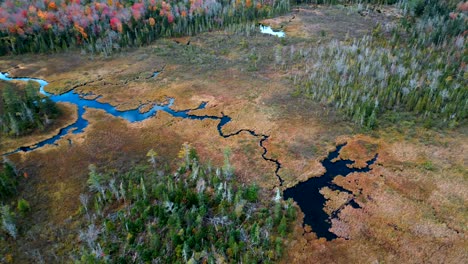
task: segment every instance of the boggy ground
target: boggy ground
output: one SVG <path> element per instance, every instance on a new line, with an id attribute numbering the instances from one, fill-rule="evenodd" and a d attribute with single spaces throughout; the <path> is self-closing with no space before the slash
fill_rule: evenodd
<path id="1" fill-rule="evenodd" d="M 20 147 L 27 146 L 32 146 L 39 142 L 50 138 L 59 133 L 61 129 L 75 122 L 77 115 L 76 106 L 68 103 L 59 103 L 58 107 L 61 112 L 62 113 L 60 117 L 53 121 L 53 123 L 47 127 L 42 131 L 36 131 L 30 134 L 22 136 L 16 137 L 12 137 L 8 136 L 0 137 L 0 153 L 8 153 L 14 151 Z"/>
<path id="2" fill-rule="evenodd" d="M 347 198 L 341 193 L 322 190 L 329 200 L 326 210 L 330 212 L 342 207 L 339 218 L 333 220 L 332 230 L 342 238 L 330 242 L 316 238 L 309 228 L 303 229 L 299 218 L 295 226 L 296 230 L 285 245 L 287 254 L 283 262 L 306 263 L 436 262 L 458 263 L 465 259 L 467 214 L 466 127 L 450 131 L 437 131 L 419 128 L 409 122 L 386 126 L 371 133 L 363 132 L 327 106 L 320 105 L 294 95 L 292 73 L 275 63 L 276 50 L 293 49 L 313 40 L 318 45 L 335 38 L 342 38 L 346 31 L 351 36 L 359 36 L 370 31 L 377 21 L 389 21 L 387 13 L 362 17 L 353 9 L 322 7 L 302 7 L 287 16 L 264 23 L 285 25 L 288 38 L 282 39 L 253 32 L 237 34 L 227 31 L 205 33 L 190 39 L 190 45 L 168 39 L 157 40 L 152 46 L 122 52 L 107 58 L 74 52 L 64 54 L 30 55 L 0 58 L 0 71 L 8 71 L 13 76 L 27 76 L 43 78 L 51 84 L 46 88 L 52 92 L 64 92 L 74 87 L 78 91 L 103 96 L 98 100 L 112 104 L 123 110 L 154 102 L 164 102 L 169 97 L 176 98 L 174 109 L 192 109 L 204 101 L 208 102 L 206 109 L 192 112 L 199 115 L 229 115 L 233 120 L 222 129 L 225 135 L 245 128 L 271 137 L 264 143 L 268 150 L 267 157 L 280 160 L 282 167 L 279 174 L 285 181 L 283 188 L 322 174 L 324 169 L 320 162 L 337 143 L 349 142 L 342 150 L 341 157 L 356 160 L 356 167 L 379 152 L 379 157 L 371 172 L 335 178 L 336 183 L 353 192 L 360 209 L 342 205 Z M 1 242 L 3 253 L 13 254 L 14 262 L 70 262 L 70 252 L 79 245 L 77 236 L 80 193 L 86 188 L 88 165 L 92 163 L 109 171 L 125 169 L 134 162 L 146 162 L 146 152 L 153 147 L 159 154 L 158 163 L 174 167 L 174 160 L 183 142 L 191 143 L 204 159 L 211 159 L 213 164 L 222 165 L 224 148 L 229 147 L 233 153 L 231 159 L 240 181 L 256 183 L 270 191 L 279 184 L 274 174 L 275 164 L 262 159 L 258 139 L 246 133 L 225 139 L 218 135 L 216 120 L 191 120 L 175 118 L 161 111 L 154 117 L 139 123 L 129 123 L 122 119 L 112 117 L 101 111 L 89 109 L 85 116 L 91 124 L 81 135 L 68 135 L 56 146 L 50 146 L 28 153 L 9 156 L 28 177 L 21 181 L 20 196 L 31 202 L 32 212 L 19 223 L 22 236 L 16 241 Z M 162 71 L 155 79 L 148 78 L 155 71 Z M 341 18 L 335 24 L 330 15 Z"/>
<path id="3" fill-rule="evenodd" d="M 62 103 L 58 104 L 59 110 L 63 113 L 55 120 L 53 120 L 51 124 L 47 126 L 42 130 L 33 131 L 25 135 L 17 137 L 13 136 L 8 136 L 0 135 L 0 154 L 7 153 L 14 151 L 20 147 L 25 146 L 29 146 L 33 145 L 38 142 L 45 140 L 59 133 L 60 129 L 69 125 L 76 121 L 77 117 L 77 112 L 75 106 L 67 103 Z M 0 81 L 0 95 L 3 91 L 3 88 L 8 86 L 8 85 L 12 86 L 16 89 L 23 91 L 26 84 L 26 82 L 17 81 L 13 82 Z M 0 106 L 1 108 L 4 101 L 0 100 Z"/>

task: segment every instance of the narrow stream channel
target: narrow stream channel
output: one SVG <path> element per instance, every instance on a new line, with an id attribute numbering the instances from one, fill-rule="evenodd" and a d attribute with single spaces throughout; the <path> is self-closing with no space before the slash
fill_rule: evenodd
<path id="1" fill-rule="evenodd" d="M 334 212 L 329 216 L 324 210 L 326 199 L 320 192 L 322 188 L 327 187 L 331 189 L 352 194 L 351 192 L 333 183 L 334 178 L 339 175 L 345 177 L 355 172 L 367 172 L 371 170 L 370 166 L 377 160 L 377 153 L 374 158 L 368 161 L 366 167 L 358 169 L 348 167 L 354 161 L 346 160 L 338 160 L 332 161 L 339 156 L 339 153 L 345 144 L 337 146 L 336 150 L 330 153 L 322 163 L 326 170 L 325 174 L 319 177 L 313 177 L 290 188 L 284 190 L 283 196 L 285 200 L 292 198 L 299 206 L 304 214 L 304 224 L 309 225 L 319 238 L 323 238 L 330 240 L 337 238 L 335 234 L 329 231 L 331 227 L 331 218 L 337 217 L 338 213 L 344 206 Z M 345 205 L 349 205 L 355 208 L 361 208 L 352 197 Z"/>
<path id="2" fill-rule="evenodd" d="M 274 163 L 276 168 L 274 173 L 278 180 L 281 187 L 283 183 L 283 180 L 278 173 L 281 167 L 280 161 L 267 157 L 267 150 L 263 143 L 270 137 L 267 135 L 259 134 L 252 130 L 246 129 L 242 129 L 236 132 L 229 134 L 224 134 L 222 130 L 223 126 L 230 122 L 231 118 L 222 113 L 222 116 L 211 116 L 207 115 L 201 116 L 189 114 L 192 111 L 206 108 L 207 102 L 202 102 L 197 108 L 178 111 L 172 109 L 175 100 L 171 97 L 168 103 L 159 105 L 154 103 L 149 111 L 142 113 L 140 110 L 144 105 L 136 109 L 124 111 L 120 111 L 110 104 L 98 102 L 99 97 L 92 99 L 85 99 L 84 95 L 71 90 L 65 93 L 56 95 L 48 93 L 43 89 L 49 83 L 42 79 L 23 77 L 9 77 L 9 74 L 0 72 L 0 80 L 9 81 L 32 81 L 37 82 L 40 86 L 39 92 L 43 95 L 48 97 L 54 102 L 63 102 L 75 104 L 78 108 L 78 118 L 76 122 L 60 130 L 58 134 L 50 138 L 40 142 L 33 146 L 24 146 L 3 155 L 9 155 L 21 151 L 26 152 L 34 150 L 47 145 L 54 144 L 64 136 L 70 133 L 77 134 L 82 133 L 89 124 L 87 120 L 83 118 L 86 108 L 93 108 L 103 110 L 107 113 L 115 117 L 119 117 L 131 122 L 139 122 L 147 119 L 155 115 L 157 111 L 163 111 L 174 117 L 196 120 L 203 120 L 207 119 L 214 120 L 219 120 L 217 127 L 220 136 L 227 138 L 238 135 L 245 132 L 259 139 L 259 146 L 263 149 L 262 158 L 267 161 Z M 151 78 L 156 78 L 159 72 L 155 72 Z"/>

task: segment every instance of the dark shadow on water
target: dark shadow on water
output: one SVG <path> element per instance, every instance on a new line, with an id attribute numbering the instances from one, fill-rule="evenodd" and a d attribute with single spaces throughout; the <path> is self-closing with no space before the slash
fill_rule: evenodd
<path id="1" fill-rule="evenodd" d="M 325 174 L 319 177 L 310 178 L 309 180 L 300 183 L 295 186 L 285 190 L 283 194 L 285 200 L 292 198 L 298 204 L 305 216 L 303 224 L 308 224 L 320 239 L 322 237 L 331 240 L 337 238 L 335 234 L 329 231 L 331 227 L 331 218 L 336 216 L 339 212 L 334 212 L 331 217 L 323 210 L 326 200 L 324 196 L 319 191 L 324 187 L 328 187 L 333 190 L 337 190 L 351 194 L 351 192 L 333 183 L 333 179 L 339 175 L 346 177 L 348 175 L 355 172 L 367 172 L 370 170 L 370 166 L 376 161 L 378 155 L 368 162 L 366 167 L 360 169 L 347 167 L 353 163 L 353 161 L 347 160 L 337 160 L 334 162 L 331 161 L 339 156 L 339 152 L 345 144 L 341 145 L 338 145 L 336 151 L 330 152 L 328 156 L 322 163 L 326 170 Z M 356 209 L 361 207 L 352 199 L 347 203 Z"/>

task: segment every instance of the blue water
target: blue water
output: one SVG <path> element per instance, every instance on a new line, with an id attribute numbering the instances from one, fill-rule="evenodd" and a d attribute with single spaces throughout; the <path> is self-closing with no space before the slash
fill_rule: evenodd
<path id="1" fill-rule="evenodd" d="M 82 133 L 89 123 L 83 116 L 87 108 L 91 108 L 103 110 L 107 113 L 115 117 L 119 117 L 131 122 L 139 122 L 147 119 L 155 115 L 157 111 L 164 111 L 176 117 L 178 117 L 203 120 L 207 118 L 212 119 L 222 119 L 214 116 L 197 116 L 189 115 L 189 111 L 206 108 L 206 102 L 201 103 L 200 106 L 194 109 L 176 111 L 170 108 L 174 103 L 174 99 L 170 98 L 168 103 L 160 105 L 154 104 L 147 112 L 141 112 L 142 105 L 136 109 L 124 111 L 120 111 L 110 104 L 97 101 L 98 97 L 94 99 L 84 99 L 85 94 L 79 94 L 72 90 L 65 93 L 56 95 L 48 93 L 43 88 L 49 84 L 45 80 L 34 78 L 19 77 L 12 78 L 6 73 L 0 73 L 0 80 L 9 81 L 32 81 L 37 82 L 40 86 L 39 92 L 43 95 L 48 97 L 55 102 L 63 102 L 75 104 L 78 109 L 78 118 L 76 122 L 64 128 L 56 135 L 33 146 L 25 146 L 13 151 L 13 153 L 19 151 L 30 151 L 49 144 L 56 144 L 57 141 L 70 132 L 74 134 Z M 158 76 L 155 72 L 154 77 Z"/>
<path id="2" fill-rule="evenodd" d="M 156 71 L 154 72 L 153 72 L 152 76 L 149 78 L 156 78 L 160 73 L 160 71 Z"/>
<path id="3" fill-rule="evenodd" d="M 64 136 L 70 133 L 77 134 L 82 133 L 89 123 L 83 116 L 87 108 L 91 108 L 103 110 L 107 113 L 115 117 L 119 117 L 131 122 L 140 122 L 149 118 L 155 115 L 157 111 L 163 111 L 174 117 L 196 120 L 203 120 L 207 119 L 214 120 L 219 120 L 217 127 L 219 135 L 226 138 L 245 132 L 255 137 L 260 138 L 259 145 L 263 150 L 262 157 L 265 160 L 276 164 L 275 174 L 282 186 L 283 181 L 278 173 L 281 167 L 281 165 L 278 160 L 267 157 L 267 150 L 263 143 L 270 137 L 268 135 L 258 134 L 252 130 L 242 129 L 231 134 L 224 134 L 222 130 L 223 126 L 230 122 L 231 118 L 222 113 L 222 116 L 212 116 L 208 115 L 200 116 L 190 114 L 190 111 L 204 109 L 208 102 L 202 102 L 197 108 L 177 111 L 170 108 L 174 105 L 174 99 L 170 98 L 168 103 L 159 105 L 155 103 L 147 112 L 141 112 L 142 106 L 136 109 L 124 111 L 119 111 L 113 106 L 107 103 L 102 103 L 97 101 L 100 97 L 92 99 L 85 99 L 86 94 L 78 94 L 73 90 L 58 95 L 47 93 L 43 88 L 49 84 L 44 80 L 35 78 L 17 77 L 9 77 L 8 73 L 4 73 L 0 72 L 0 80 L 9 81 L 32 81 L 37 82 L 40 86 L 39 92 L 43 95 L 48 97 L 55 102 L 64 102 L 74 104 L 78 107 L 78 118 L 76 122 L 60 130 L 58 134 L 50 138 L 40 142 L 33 146 L 27 146 L 21 147 L 12 152 L 3 155 L 7 155 L 21 151 L 28 152 L 47 145 L 54 144 Z M 156 70 L 150 78 L 156 78 L 160 72 Z"/>
<path id="4" fill-rule="evenodd" d="M 308 224 L 320 239 L 322 237 L 331 240 L 337 238 L 335 234 L 329 231 L 331 227 L 331 218 L 336 217 L 340 211 L 334 211 L 330 217 L 324 210 L 326 199 L 319 191 L 324 187 L 328 187 L 331 189 L 352 194 L 351 192 L 333 183 L 333 179 L 339 175 L 345 177 L 354 172 L 368 172 L 371 166 L 376 160 L 379 155 L 375 155 L 375 157 L 367 162 L 367 166 L 359 169 L 355 168 L 350 168 L 347 166 L 353 164 L 353 162 L 349 160 L 339 160 L 332 162 L 333 159 L 337 158 L 341 149 L 345 144 L 337 146 L 336 150 L 328 154 L 328 156 L 322 163 L 326 170 L 325 174 L 319 177 L 310 178 L 310 179 L 284 191 L 283 195 L 285 200 L 292 198 L 298 204 L 305 216 L 304 219 L 304 224 Z M 355 208 L 360 208 L 358 204 L 352 199 L 347 203 Z"/>
<path id="5" fill-rule="evenodd" d="M 286 34 L 282 31 L 278 30 L 274 30 L 269 26 L 260 25 L 260 29 L 261 33 L 267 34 L 275 36 L 282 38 L 286 36 Z"/>

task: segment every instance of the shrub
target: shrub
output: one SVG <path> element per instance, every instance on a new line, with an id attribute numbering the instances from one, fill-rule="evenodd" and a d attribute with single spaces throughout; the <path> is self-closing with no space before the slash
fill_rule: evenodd
<path id="1" fill-rule="evenodd" d="M 18 200 L 17 208 L 20 213 L 24 215 L 25 214 L 30 211 L 30 205 L 28 201 L 22 198 L 23 199 Z"/>

